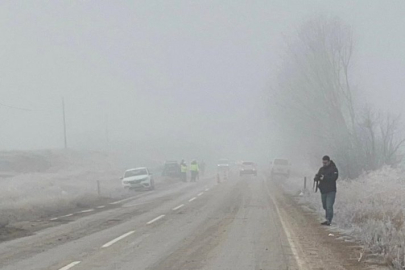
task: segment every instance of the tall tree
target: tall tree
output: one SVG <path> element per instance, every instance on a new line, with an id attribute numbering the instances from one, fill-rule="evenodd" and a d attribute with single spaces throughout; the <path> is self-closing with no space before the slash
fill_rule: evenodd
<path id="1" fill-rule="evenodd" d="M 304 23 L 298 31 L 297 36 L 288 43 L 283 65 L 280 72 L 274 98 L 273 111 L 277 118 L 283 133 L 288 135 L 289 141 L 294 145 L 300 144 L 300 148 L 311 155 L 318 157 L 329 152 L 337 160 L 344 174 L 349 177 L 356 177 L 363 169 L 380 167 L 383 162 L 377 161 L 383 153 L 375 148 L 385 140 L 385 145 L 378 148 L 391 153 L 385 155 L 394 156 L 398 149 L 397 145 L 403 141 L 387 138 L 393 131 L 393 118 L 386 119 L 386 126 L 371 120 L 370 115 L 367 124 L 364 120 L 360 123 L 356 114 L 356 109 L 360 106 L 354 100 L 355 93 L 350 80 L 353 45 L 352 30 L 338 19 L 315 18 Z M 374 134 L 369 132 L 377 127 L 382 128 L 381 135 L 373 138 Z M 371 141 L 366 144 L 363 140 L 365 135 Z M 395 141 L 392 147 L 388 141 Z M 387 164 L 388 158 L 381 158 Z M 367 159 L 368 165 L 363 164 Z"/>

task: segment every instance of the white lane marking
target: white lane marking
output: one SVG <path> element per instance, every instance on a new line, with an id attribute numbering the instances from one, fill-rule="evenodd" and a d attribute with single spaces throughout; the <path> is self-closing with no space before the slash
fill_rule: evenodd
<path id="1" fill-rule="evenodd" d="M 101 209 L 106 207 L 104 206 L 103 204 L 102 206 L 98 206 L 97 209 Z"/>
<path id="2" fill-rule="evenodd" d="M 283 219 L 277 202 L 273 196 L 271 194 L 267 183 L 265 183 L 266 189 L 267 189 L 267 193 L 275 207 L 276 212 L 279 218 L 281 225 L 282 228 L 286 236 L 287 240 L 289 244 L 295 260 L 298 266 L 299 270 L 307 270 L 309 269 L 306 265 L 305 261 L 299 256 L 298 248 L 294 241 L 290 231 L 289 230 L 287 226 L 287 224 Z"/>
<path id="3" fill-rule="evenodd" d="M 203 194 L 204 192 L 202 192 L 197 195 L 198 196 L 204 195 Z"/>
<path id="4" fill-rule="evenodd" d="M 209 191 L 209 188 L 206 188 L 205 191 Z"/>
<path id="5" fill-rule="evenodd" d="M 131 231 L 129 232 L 124 234 L 118 237 L 107 243 L 102 246 L 102 248 L 106 248 L 123 239 L 126 237 L 127 237 L 135 232 L 136 231 Z"/>
<path id="6" fill-rule="evenodd" d="M 195 197 L 192 198 L 188 201 L 191 202 L 195 200 L 197 198 Z"/>
<path id="7" fill-rule="evenodd" d="M 81 261 L 77 261 L 73 262 L 59 269 L 60 270 L 66 270 L 70 269 L 75 266 L 79 264 L 80 262 Z"/>
<path id="8" fill-rule="evenodd" d="M 126 201 L 131 200 L 137 197 L 138 196 L 132 196 L 132 197 L 117 201 L 110 203 L 110 205 L 113 205 L 121 203 Z"/>
<path id="9" fill-rule="evenodd" d="M 148 222 L 147 221 L 147 225 L 149 225 L 159 220 L 165 216 L 166 215 L 161 215 L 156 218 Z"/>
<path id="10" fill-rule="evenodd" d="M 55 218 L 51 218 L 50 221 L 53 221 L 59 219 L 57 217 Z"/>
<path id="11" fill-rule="evenodd" d="M 94 211 L 94 209 L 89 209 L 81 211 L 78 213 L 86 213 Z"/>
<path id="12" fill-rule="evenodd" d="M 185 205 L 183 204 L 180 205 L 172 209 L 174 211 L 179 209 L 183 207 Z"/>
<path id="13" fill-rule="evenodd" d="M 73 213 L 69 214 L 66 215 L 62 216 L 61 217 L 61 218 L 73 216 Z"/>

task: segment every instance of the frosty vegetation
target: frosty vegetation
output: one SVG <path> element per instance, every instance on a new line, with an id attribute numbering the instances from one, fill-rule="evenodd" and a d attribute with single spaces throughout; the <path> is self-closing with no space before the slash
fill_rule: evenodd
<path id="1" fill-rule="evenodd" d="M 100 153 L 89 153 L 69 151 L 38 151 L 36 152 L 1 152 L 0 161 L 8 160 L 8 163 L 0 162 L 2 167 L 0 171 L 4 174 L 10 174 L 6 177 L 0 178 L 2 182 L 0 193 L 2 200 L 0 207 L 0 227 L 13 222 L 33 220 L 57 215 L 76 208 L 90 207 L 96 202 L 106 198 L 120 198 L 125 196 L 119 178 L 124 170 L 107 155 Z M 97 195 L 97 179 L 101 184 L 102 198 Z"/>
<path id="2" fill-rule="evenodd" d="M 402 170 L 397 168 L 396 169 L 385 166 L 379 170 L 363 174 L 356 179 L 338 181 L 338 189 L 337 198 L 335 206 L 335 213 L 334 224 L 344 231 L 362 242 L 365 246 L 365 253 L 381 256 L 384 261 L 398 269 L 403 269 L 405 262 L 405 196 L 405 178 Z M 308 190 L 299 200 L 314 209 L 320 216 L 324 215 L 319 194 Z M 285 184 L 286 190 L 297 194 L 302 190 L 303 184 L 302 178 L 291 178 Z"/>

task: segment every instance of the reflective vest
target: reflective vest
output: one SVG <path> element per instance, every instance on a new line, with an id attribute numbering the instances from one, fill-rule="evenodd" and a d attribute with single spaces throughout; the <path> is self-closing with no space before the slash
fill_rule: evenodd
<path id="1" fill-rule="evenodd" d="M 190 167 L 190 171 L 197 171 L 198 172 L 199 171 L 199 167 L 197 163 L 193 164 L 191 164 Z"/>
<path id="2" fill-rule="evenodd" d="M 181 171 L 182 173 L 187 172 L 187 165 L 185 165 L 181 164 Z"/>

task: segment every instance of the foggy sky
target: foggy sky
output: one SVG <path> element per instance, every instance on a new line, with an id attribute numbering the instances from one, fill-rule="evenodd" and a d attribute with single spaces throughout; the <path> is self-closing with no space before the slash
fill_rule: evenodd
<path id="1" fill-rule="evenodd" d="M 1 59 L 0 64 L 0 104 L 20 108 L 16 109 L 0 105 L 0 150 L 20 149 L 63 148 L 61 113 L 61 97 L 65 97 L 69 145 L 76 148 L 105 149 L 106 143 L 150 143 L 164 146 L 167 141 L 175 148 L 183 142 L 191 145 L 195 142 L 207 148 L 217 149 L 223 141 L 242 152 L 248 149 L 263 150 L 263 144 L 269 147 L 278 140 L 272 137 L 270 120 L 266 118 L 264 99 L 277 74 L 284 48 L 285 37 L 291 36 L 305 19 L 319 15 L 338 16 L 353 28 L 355 42 L 354 81 L 365 92 L 364 101 L 376 104 L 379 108 L 402 112 L 405 99 L 402 88 L 405 84 L 405 2 L 373 0 L 353 1 L 298 0 L 294 1 L 153 1 L 1 1 L 0 6 Z"/>

